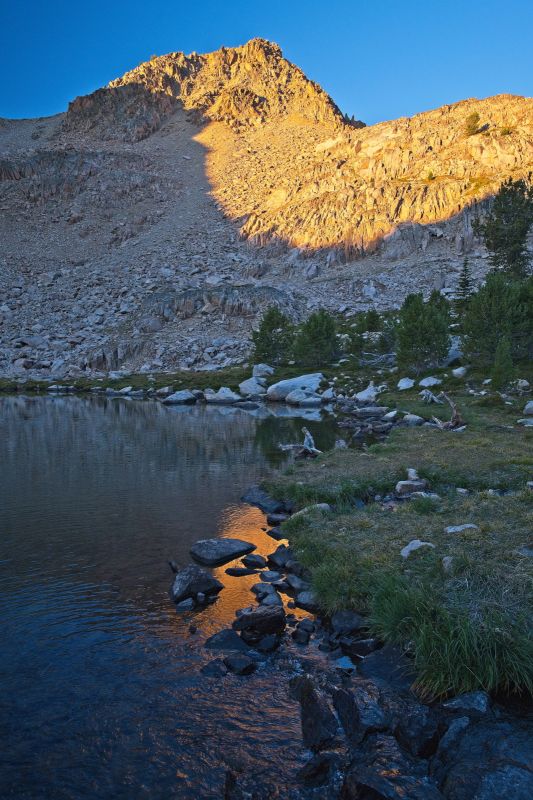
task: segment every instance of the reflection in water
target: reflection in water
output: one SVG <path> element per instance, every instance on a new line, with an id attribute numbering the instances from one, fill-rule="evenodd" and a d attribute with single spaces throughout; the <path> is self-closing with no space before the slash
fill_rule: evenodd
<path id="1" fill-rule="evenodd" d="M 290 782 L 303 758 L 298 715 L 281 679 L 267 666 L 248 681 L 232 676 L 217 680 L 199 675 L 199 667 L 213 656 L 201 647 L 206 636 L 231 622 L 235 609 L 251 603 L 249 588 L 257 577 L 230 578 L 223 567 L 215 571 L 226 585 L 217 602 L 200 613 L 178 616 L 167 595 L 172 576 L 165 561 L 189 562 L 189 548 L 195 540 L 218 535 L 240 537 L 258 544 L 257 552 L 268 554 L 277 545 L 263 533 L 264 515 L 238 502 L 243 490 L 279 463 L 278 441 L 298 441 L 302 420 L 264 418 L 233 409 L 204 408 L 170 409 L 155 403 L 105 399 L 5 397 L 0 399 L 0 609 L 3 643 L 0 670 L 0 696 L 3 744 L 0 748 L 0 796 L 14 798 L 218 798 L 226 768 L 231 765 Z M 320 448 L 329 445 L 334 430 L 325 423 L 312 429 Z M 192 618 L 201 630 L 195 637 L 187 632 Z"/>

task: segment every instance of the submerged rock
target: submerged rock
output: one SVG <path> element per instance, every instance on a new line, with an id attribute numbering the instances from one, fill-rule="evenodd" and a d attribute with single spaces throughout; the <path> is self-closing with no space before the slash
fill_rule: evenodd
<path id="1" fill-rule="evenodd" d="M 195 543 L 190 549 L 190 553 L 193 558 L 200 563 L 209 566 L 219 566 L 238 557 L 249 553 L 256 549 L 255 545 L 240 539 L 223 538 L 217 539 L 213 539 L 201 540 Z"/>
<path id="2" fill-rule="evenodd" d="M 218 593 L 224 588 L 222 583 L 213 577 L 210 573 L 196 565 L 190 565 L 177 573 L 171 589 L 171 595 L 173 600 L 177 603 L 188 598 L 195 598 L 199 592 L 207 596 Z"/>

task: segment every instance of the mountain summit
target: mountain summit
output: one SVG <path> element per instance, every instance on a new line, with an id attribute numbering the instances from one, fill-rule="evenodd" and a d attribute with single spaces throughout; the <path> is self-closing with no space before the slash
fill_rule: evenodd
<path id="1" fill-rule="evenodd" d="M 454 287 L 465 253 L 476 277 L 486 272 L 486 255 L 471 226 L 505 178 L 530 177 L 533 171 L 533 99 L 508 95 L 465 101 L 406 118 L 370 126 L 347 121 L 327 93 L 284 58 L 278 45 L 256 38 L 240 48 L 224 48 L 206 55 L 176 53 L 155 57 L 89 95 L 75 99 L 64 114 L 36 120 L 0 120 L 0 374 L 68 376 L 119 367 L 150 370 L 208 366 L 215 368 L 240 361 L 248 354 L 250 326 L 266 306 L 274 303 L 298 317 L 318 306 L 350 310 L 397 305 L 411 288 Z"/>

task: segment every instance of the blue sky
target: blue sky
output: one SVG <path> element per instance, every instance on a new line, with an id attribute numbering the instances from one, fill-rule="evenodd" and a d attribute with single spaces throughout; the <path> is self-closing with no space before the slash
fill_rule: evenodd
<path id="1" fill-rule="evenodd" d="M 533 94 L 533 0 L 340 0 L 293 0 L 269 0 L 178 2 L 174 0 L 69 0 L 0 0 L 0 55 L 2 66 L 0 85 L 0 117 L 43 116 L 65 110 L 70 99 L 96 89 L 151 56 L 175 50 L 205 52 L 224 46 L 236 46 L 257 35 L 278 42 L 286 56 L 326 89 L 342 110 L 368 123 L 408 115 L 473 96 L 482 97 L 498 93 Z"/>

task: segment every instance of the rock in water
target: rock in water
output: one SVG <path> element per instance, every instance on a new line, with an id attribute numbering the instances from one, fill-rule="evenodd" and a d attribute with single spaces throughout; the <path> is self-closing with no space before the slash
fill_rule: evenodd
<path id="1" fill-rule="evenodd" d="M 270 606 L 250 607 L 242 612 L 233 623 L 233 630 L 240 631 L 243 639 L 249 644 L 257 642 L 266 635 L 283 633 L 286 625 L 286 619 L 284 610 L 282 606 L 274 605 Z"/>
<path id="2" fill-rule="evenodd" d="M 317 751 L 330 744 L 337 732 L 337 722 L 324 693 L 315 687 L 311 678 L 307 675 L 296 679 L 292 684 L 293 691 L 300 703 L 301 709 L 301 721 L 304 744 L 312 750 Z"/>
<path id="3" fill-rule="evenodd" d="M 190 549 L 190 553 L 193 558 L 200 563 L 209 566 L 219 566 L 241 556 L 249 553 L 256 549 L 256 546 L 248 542 L 242 540 L 229 538 L 218 538 L 197 541 Z"/>
<path id="4" fill-rule="evenodd" d="M 196 401 L 196 397 L 191 391 L 187 390 L 180 390 L 164 398 L 162 401 L 165 404 L 171 405 L 175 405 L 194 404 Z"/>
<path id="5" fill-rule="evenodd" d="M 210 595 L 218 593 L 225 587 L 208 572 L 200 567 L 195 565 L 190 565 L 178 572 L 174 580 L 171 590 L 171 595 L 174 601 L 178 603 L 188 598 L 195 598 L 198 593 L 202 593 L 206 595 Z"/>

